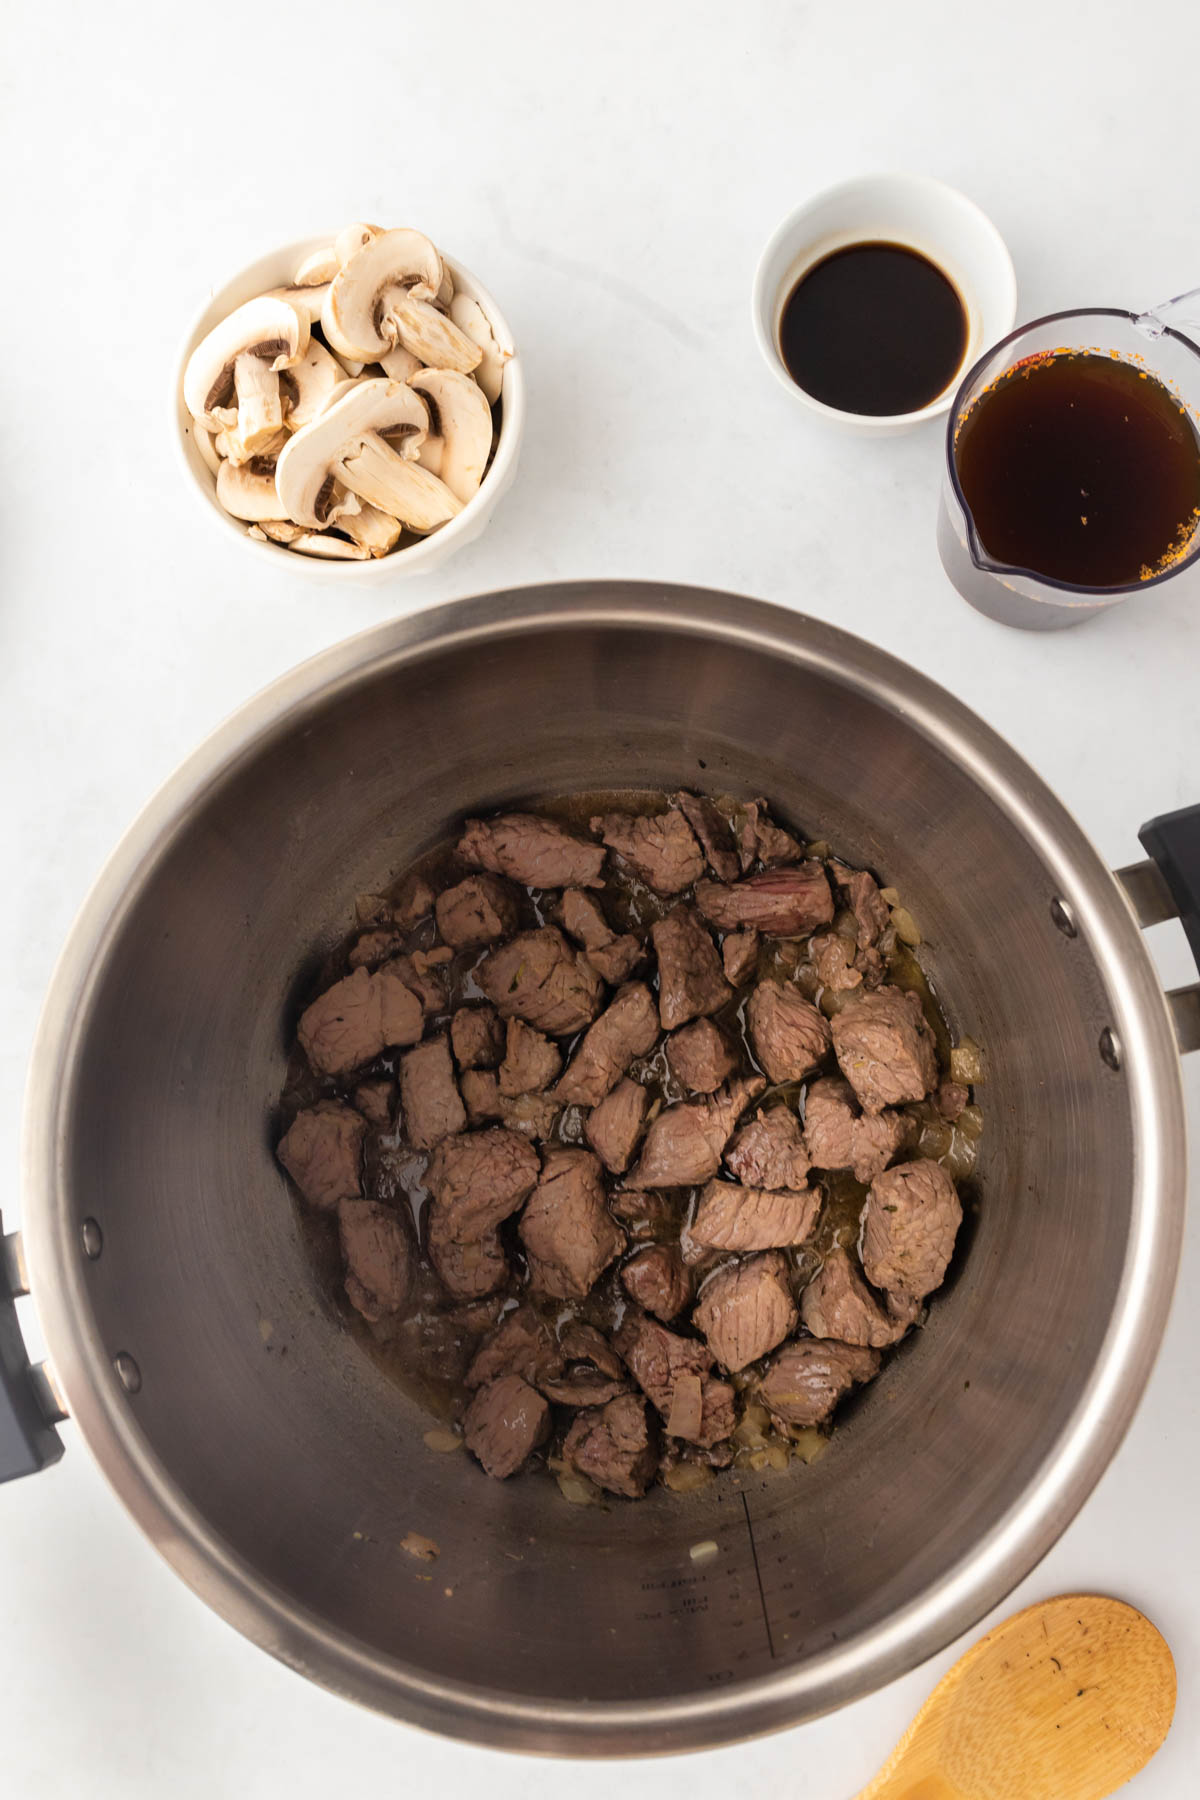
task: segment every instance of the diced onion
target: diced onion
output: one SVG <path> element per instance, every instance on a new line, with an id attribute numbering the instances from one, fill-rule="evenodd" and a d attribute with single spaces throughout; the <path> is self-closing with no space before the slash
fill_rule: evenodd
<path id="1" fill-rule="evenodd" d="M 679 1462 L 666 1471 L 663 1476 L 663 1484 L 673 1492 L 685 1494 L 696 1491 L 706 1486 L 715 1478 L 713 1469 L 708 1465 L 689 1462 Z"/>
<path id="2" fill-rule="evenodd" d="M 424 1441 L 427 1447 L 435 1452 L 448 1453 L 462 1448 L 463 1439 L 456 1433 L 448 1429 L 434 1428 L 424 1433 Z"/>
<path id="3" fill-rule="evenodd" d="M 985 1078 L 982 1052 L 978 1044 L 969 1037 L 964 1039 L 950 1051 L 950 1077 L 956 1083 L 969 1086 L 982 1082 Z"/>
<path id="4" fill-rule="evenodd" d="M 410 1555 L 424 1562 L 433 1562 L 439 1554 L 439 1546 L 435 1541 L 410 1530 L 401 1541 L 400 1547 Z"/>
<path id="5" fill-rule="evenodd" d="M 790 1434 L 796 1456 L 806 1464 L 813 1463 L 823 1455 L 828 1447 L 828 1438 L 812 1426 L 793 1430 Z"/>
<path id="6" fill-rule="evenodd" d="M 921 944 L 922 938 L 920 930 L 908 909 L 900 905 L 892 909 L 891 922 L 899 940 L 911 948 Z"/>
<path id="7" fill-rule="evenodd" d="M 697 1562 L 710 1559 L 718 1554 L 718 1545 L 716 1541 L 709 1539 L 692 1545 L 689 1553 L 692 1560 Z"/>

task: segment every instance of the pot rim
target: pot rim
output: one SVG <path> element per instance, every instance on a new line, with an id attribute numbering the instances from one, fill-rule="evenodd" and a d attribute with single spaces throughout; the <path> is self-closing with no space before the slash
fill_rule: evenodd
<path id="1" fill-rule="evenodd" d="M 1002 738 L 946 690 L 895 657 L 837 628 L 768 603 L 715 591 L 659 583 L 598 580 L 519 588 L 475 596 L 368 629 L 327 649 L 278 678 L 225 720 L 157 791 L 121 839 L 84 902 L 53 973 L 31 1054 L 22 1137 L 21 1189 L 31 1290 L 59 1387 L 91 1453 L 123 1503 L 171 1566 L 215 1611 L 274 1657 L 338 1694 L 457 1739 L 524 1752 L 623 1755 L 701 1749 L 792 1725 L 860 1697 L 914 1667 L 975 1624 L 1028 1574 L 1077 1513 L 1115 1452 L 1136 1409 L 1161 1342 L 1179 1258 L 1186 1186 L 1184 1105 L 1180 1062 L 1167 1004 L 1131 909 L 1103 859 L 1056 797 Z M 65 1171 L 73 1077 L 100 969 L 133 901 L 198 805 L 232 770 L 324 706 L 332 696 L 396 664 L 521 633 L 597 626 L 705 635 L 750 646 L 835 679 L 894 712 L 966 768 L 1051 869 L 1108 981 L 1135 1127 L 1134 1198 L 1124 1269 L 1105 1341 L 1078 1405 L 1019 1502 L 926 1593 L 886 1622 L 795 1667 L 712 1691 L 633 1703 L 548 1700 L 442 1679 L 369 1650 L 257 1575 L 177 1489 L 141 1434 L 127 1394 L 95 1338 Z"/>

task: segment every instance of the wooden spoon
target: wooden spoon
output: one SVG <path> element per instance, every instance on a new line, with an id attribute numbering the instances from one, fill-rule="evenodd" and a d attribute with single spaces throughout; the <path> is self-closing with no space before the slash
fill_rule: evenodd
<path id="1" fill-rule="evenodd" d="M 1006 1620 L 967 1652 L 936 1687 L 883 1770 L 857 1800 L 1103 1800 L 1135 1775 L 1157 1751 L 1170 1729 L 1176 1698 L 1176 1676 L 1171 1652 L 1157 1629 L 1134 1608 L 1106 1597 L 1076 1594 L 1040 1602 Z"/>

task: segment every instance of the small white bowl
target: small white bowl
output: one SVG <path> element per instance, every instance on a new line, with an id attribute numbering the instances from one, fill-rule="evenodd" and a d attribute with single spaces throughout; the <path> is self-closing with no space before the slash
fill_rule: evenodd
<path id="1" fill-rule="evenodd" d="M 244 302 L 272 288 L 291 284 L 297 267 L 306 256 L 327 246 L 336 234 L 332 232 L 276 249 L 241 271 L 218 290 L 193 321 L 176 367 L 172 400 L 174 434 L 190 484 L 208 514 L 259 558 L 302 569 L 321 578 L 350 581 L 429 572 L 479 536 L 515 475 L 524 428 L 526 404 L 524 374 L 507 325 L 493 298 L 468 269 L 442 253 L 457 290 L 478 301 L 501 348 L 509 351 L 502 382 L 500 428 L 494 455 L 478 491 L 454 518 L 427 536 L 385 556 L 362 561 L 333 561 L 310 556 L 250 536 L 248 522 L 232 518 L 216 499 L 215 480 L 195 442 L 192 419 L 183 400 L 183 373 L 192 350 L 219 321 Z"/>
<path id="2" fill-rule="evenodd" d="M 997 229 L 977 205 L 958 191 L 933 178 L 886 173 L 850 180 L 816 195 L 787 216 L 769 242 L 758 265 L 753 290 L 753 323 L 759 346 L 769 365 L 794 399 L 814 413 L 864 432 L 889 435 L 947 412 L 962 375 L 986 349 L 1011 331 L 1016 314 L 1016 280 L 1011 257 Z M 866 241 L 892 242 L 917 251 L 936 264 L 953 282 L 967 311 L 967 339 L 961 361 L 942 392 L 924 408 L 903 414 L 871 415 L 846 412 L 829 406 L 803 390 L 788 372 L 780 350 L 779 331 L 782 308 L 803 273 L 835 250 Z"/>

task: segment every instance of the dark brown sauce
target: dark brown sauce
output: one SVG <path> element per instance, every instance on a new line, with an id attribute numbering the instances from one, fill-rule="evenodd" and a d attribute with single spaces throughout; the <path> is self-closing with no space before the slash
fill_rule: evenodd
<path id="1" fill-rule="evenodd" d="M 934 263 L 910 248 L 889 242 L 864 242 L 835 251 L 804 273 L 784 304 L 779 329 L 780 352 L 793 381 L 816 400 L 844 412 L 875 416 L 899 415 L 925 408 L 947 388 L 962 364 L 968 338 L 966 313 L 956 287 Z"/>
<path id="2" fill-rule="evenodd" d="M 1192 418 L 1161 382 L 1132 364 L 1107 356 L 1063 351 L 1021 363 L 975 400 L 956 433 L 955 460 L 960 484 L 982 546 L 989 558 L 1073 585 L 1100 588 L 1133 584 L 1158 572 L 1182 552 L 1200 520 L 1200 442 Z"/>

